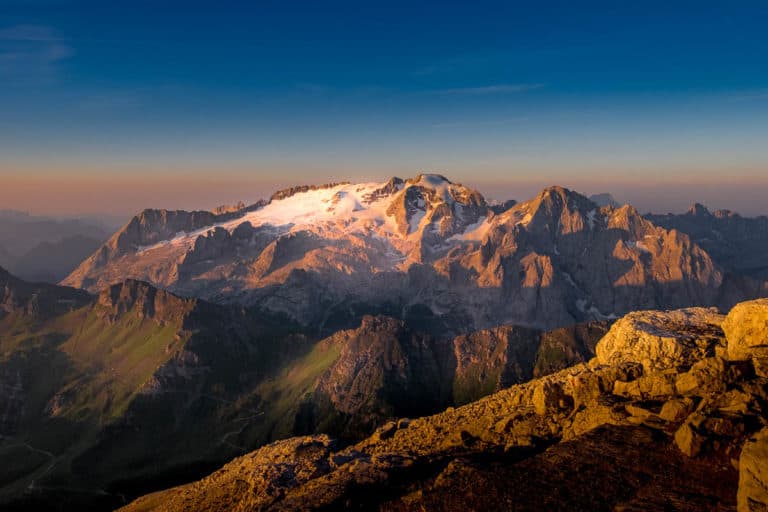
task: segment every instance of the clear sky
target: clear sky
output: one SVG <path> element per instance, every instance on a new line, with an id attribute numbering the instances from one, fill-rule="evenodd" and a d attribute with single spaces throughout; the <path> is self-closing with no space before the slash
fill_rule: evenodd
<path id="1" fill-rule="evenodd" d="M 237 200 L 253 201 L 276 187 L 307 182 L 382 179 L 434 171 L 476 187 L 492 198 L 526 198 L 545 185 L 559 184 L 587 192 L 609 191 L 645 210 L 684 210 L 693 199 L 751 214 L 768 212 L 768 67 L 768 2 L 618 2 L 443 2 L 153 1 L 0 0 L 0 206 L 44 213 L 128 213 L 145 207 L 200 208 Z"/>

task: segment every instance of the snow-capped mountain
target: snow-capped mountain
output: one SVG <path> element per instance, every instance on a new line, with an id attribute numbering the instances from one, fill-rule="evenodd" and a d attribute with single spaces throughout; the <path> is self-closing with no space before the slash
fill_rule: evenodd
<path id="1" fill-rule="evenodd" d="M 317 326 L 338 325 L 365 312 L 384 312 L 404 317 L 416 311 L 446 319 L 455 329 L 480 328 L 506 323 L 552 328 L 584 320 L 609 318 L 635 309 L 725 303 L 752 292 L 724 287 L 724 275 L 706 254 L 684 234 L 656 227 L 630 206 L 599 206 L 586 197 L 559 187 L 548 187 L 534 199 L 505 208 L 490 207 L 480 193 L 439 175 L 425 174 L 405 181 L 395 177 L 384 183 L 340 184 L 295 187 L 275 193 L 271 199 L 233 212 L 224 213 L 147 210 L 136 216 L 62 283 L 95 291 L 127 278 L 144 280 L 178 293 L 221 302 L 237 302 L 284 314 L 305 324 Z"/>

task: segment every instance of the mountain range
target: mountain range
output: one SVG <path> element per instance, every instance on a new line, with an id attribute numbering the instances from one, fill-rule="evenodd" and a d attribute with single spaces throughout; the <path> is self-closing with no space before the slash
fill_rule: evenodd
<path id="1" fill-rule="evenodd" d="M 135 217 L 65 279 L 62 284 L 94 291 L 125 278 L 140 279 L 184 296 L 198 297 L 221 304 L 239 304 L 287 316 L 302 325 L 328 332 L 355 324 L 361 314 L 385 312 L 403 319 L 417 310 L 429 314 L 455 332 L 507 324 L 550 329 L 587 321 L 611 319 L 636 309 L 713 305 L 728 308 L 741 299 L 758 296 L 767 289 L 759 273 L 742 273 L 719 251 L 716 260 L 668 217 L 669 229 L 642 215 L 631 206 L 599 206 L 585 196 L 560 187 L 545 188 L 535 199 L 493 207 L 476 191 L 438 175 L 420 175 L 407 181 L 395 177 L 384 183 L 348 184 L 297 187 L 275 193 L 270 199 L 237 211 L 224 213 L 147 210 Z"/>
<path id="2" fill-rule="evenodd" d="M 65 277 L 106 240 L 114 229 L 111 222 L 104 224 L 95 219 L 58 219 L 36 216 L 12 210 L 0 210 L 0 265 L 22 278 L 33 281 L 41 281 L 56 283 Z"/>
<path id="3" fill-rule="evenodd" d="M 287 485 L 301 494 L 287 509 L 306 509 L 315 489 L 342 489 L 327 505 L 373 506 L 337 478 L 336 466 L 357 478 L 424 481 L 423 498 L 391 504 L 393 510 L 410 510 L 425 503 L 441 504 L 441 482 L 469 482 L 482 459 L 498 464 L 525 459 L 534 468 L 553 467 L 543 450 L 558 443 L 566 430 L 578 453 L 590 453 L 605 439 L 610 452 L 668 450 L 656 431 L 599 430 L 603 425 L 642 427 L 637 420 L 603 421 L 616 406 L 618 381 L 644 390 L 621 405 L 631 418 L 635 407 L 657 415 L 661 402 L 680 398 L 676 393 L 648 394 L 660 381 L 688 372 L 697 361 L 722 355 L 726 343 L 720 313 L 743 301 L 768 295 L 768 228 L 765 220 L 697 207 L 684 215 L 644 215 L 604 194 L 591 198 L 561 187 L 548 187 L 528 201 L 491 204 L 478 192 L 439 175 L 423 174 L 410 179 L 393 178 L 383 183 L 308 185 L 278 191 L 267 200 L 206 211 L 143 210 L 90 254 L 58 285 L 29 282 L 0 269 L 0 458 L 8 463 L 0 472 L 0 504 L 5 509 L 56 508 L 112 509 L 142 494 L 197 479 L 237 456 L 265 446 L 247 458 L 260 469 L 279 460 L 298 474 L 239 478 L 281 510 Z M 472 424 L 499 423 L 515 407 L 544 409 L 533 431 L 503 431 L 490 442 Z M 442 428 L 451 452 L 393 449 L 385 441 L 420 417 L 437 414 L 439 430 L 408 429 L 404 443 L 440 443 Z M 597 380 L 580 427 L 575 426 L 581 406 L 566 407 L 576 395 L 551 392 L 581 378 Z M 645 370 L 667 374 L 645 381 L 624 363 L 641 364 L 664 357 L 664 363 Z M 750 371 L 730 383 L 762 403 Z M 705 465 L 661 454 L 654 461 L 673 460 L 681 470 L 702 473 Z M 627 346 L 650 332 L 661 349 Z M 172 510 L 186 507 L 174 491 L 161 497 Z M 223 508 L 183 490 L 197 507 Z M 210 479 L 199 485 L 206 497 L 219 493 Z M 132 505 L 134 511 L 157 508 L 153 498 Z M 606 376 L 593 377 L 595 361 L 601 361 Z M 660 429 L 682 428 L 678 417 Z M 742 434 L 730 436 L 729 446 L 744 442 Z M 396 461 L 415 460 L 414 473 Z M 706 478 L 734 477 L 727 471 Z"/>

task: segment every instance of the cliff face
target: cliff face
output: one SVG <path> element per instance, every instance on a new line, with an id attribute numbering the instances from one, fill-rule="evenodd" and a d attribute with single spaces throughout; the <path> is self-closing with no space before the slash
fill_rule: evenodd
<path id="1" fill-rule="evenodd" d="M 530 380 L 533 376 L 534 368 L 541 341 L 541 333 L 531 329 L 504 326 L 491 329 L 478 331 L 467 335 L 461 335 L 454 339 L 453 344 L 456 369 L 453 380 L 453 400 L 455 404 L 461 405 L 512 385 Z"/>
<path id="2" fill-rule="evenodd" d="M 515 384 L 530 380 L 534 374 L 548 374 L 574 363 L 586 361 L 594 355 L 594 344 L 607 327 L 603 324 L 586 324 L 549 332 L 511 326 L 505 326 L 479 331 L 449 339 L 437 337 L 415 328 L 402 320 L 384 316 L 365 316 L 358 328 L 341 331 L 320 342 L 317 346 L 332 347 L 338 354 L 319 375 L 310 397 L 304 401 L 297 415 L 296 433 L 324 432 L 355 440 L 365 436 L 389 418 L 401 416 L 420 416 L 441 410 L 448 406 L 464 404 Z M 300 367 L 294 367 L 288 374 L 300 371 Z"/>
<path id="3" fill-rule="evenodd" d="M 764 256 L 768 251 L 768 217 L 746 218 L 728 210 L 717 210 L 712 212 L 703 205 L 696 203 L 686 213 L 678 215 L 674 214 L 658 215 L 650 214 L 645 217 L 655 224 L 668 229 L 675 229 L 689 235 L 694 242 L 705 250 L 721 267 L 730 272 L 750 276 L 761 281 L 768 280 L 768 265 Z"/>
<path id="4" fill-rule="evenodd" d="M 761 456 L 765 434 L 754 435 L 767 425 L 768 383 L 757 362 L 763 356 L 758 349 L 731 360 L 730 343 L 744 344 L 741 333 L 726 336 L 720 328 L 723 318 L 707 310 L 636 313 L 614 325 L 612 332 L 597 344 L 598 358 L 534 381 L 513 386 L 475 402 L 430 417 L 390 422 L 365 440 L 343 449 L 326 436 L 295 438 L 275 443 L 238 459 L 201 481 L 143 497 L 123 510 L 317 510 L 331 508 L 375 508 L 379 510 L 459 510 L 492 508 L 498 510 L 540 510 L 542 506 L 554 509 L 593 510 L 635 509 L 640 510 L 733 510 L 738 502 L 739 511 L 758 510 L 766 501 L 766 462 Z M 665 350 L 647 350 L 655 335 Z M 726 327 L 741 314 L 736 307 Z M 583 492 L 584 481 L 590 482 L 590 492 Z"/>
<path id="5" fill-rule="evenodd" d="M 71 311 L 91 302 L 92 298 L 86 291 L 65 287 L 60 287 L 44 283 L 28 283 L 14 277 L 5 270 L 0 267 L 0 318 L 7 313 L 41 320 Z"/>
<path id="6" fill-rule="evenodd" d="M 128 280 L 122 283 L 111 286 L 99 294 L 97 302 L 97 314 L 101 317 L 113 322 L 120 318 L 128 312 L 135 311 L 140 318 L 152 319 L 160 323 L 173 323 L 181 325 L 182 320 L 195 306 L 197 302 L 193 299 L 183 299 L 163 290 L 158 289 L 146 283 L 133 280 Z"/>

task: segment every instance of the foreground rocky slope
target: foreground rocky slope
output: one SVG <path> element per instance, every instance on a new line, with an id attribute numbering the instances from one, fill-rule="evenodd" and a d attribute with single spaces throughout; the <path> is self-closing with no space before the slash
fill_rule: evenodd
<path id="1" fill-rule="evenodd" d="M 620 319 L 597 345 L 597 358 L 528 383 L 516 385 L 470 404 L 429 417 L 392 421 L 359 443 L 342 448 L 326 436 L 299 437 L 275 443 L 237 459 L 201 481 L 143 497 L 123 509 L 127 511 L 376 509 L 381 510 L 542 510 L 734 510 L 759 511 L 768 506 L 766 449 L 768 388 L 764 349 L 768 339 L 768 300 L 737 305 L 725 318 L 714 310 L 697 308 L 670 312 L 637 312 Z"/>
<path id="2" fill-rule="evenodd" d="M 434 318 L 427 316 L 403 320 L 385 316 L 364 316 L 359 325 L 319 340 L 286 321 L 238 306 L 224 306 L 179 296 L 133 279 L 111 286 L 94 298 L 82 290 L 27 283 L 3 273 L 0 313 L 0 460 L 0 508 L 52 507 L 107 509 L 123 503 L 121 496 L 132 496 L 198 477 L 229 459 L 272 441 L 300 434 L 327 432 L 353 443 L 367 436 L 390 417 L 432 414 L 454 404 L 463 404 L 540 374 L 552 372 L 593 356 L 595 342 L 606 332 L 607 323 L 585 324 L 548 332 L 508 325 L 455 337 L 432 325 Z"/>
<path id="3" fill-rule="evenodd" d="M 382 313 L 403 319 L 425 309 L 458 333 L 508 324 L 550 329 L 586 321 L 612 319 L 632 310 L 707 305 L 729 306 L 767 292 L 759 282 L 730 276 L 713 262 L 709 254 L 682 232 L 657 226 L 629 206 L 600 206 L 581 195 L 560 187 L 548 187 L 532 200 L 491 207 L 478 192 L 437 175 L 422 175 L 406 180 L 394 178 L 385 183 L 343 184 L 297 187 L 276 193 L 269 201 L 227 213 L 146 211 L 137 216 L 62 283 L 95 292 L 127 277 L 142 280 L 175 292 L 220 303 L 240 303 L 283 314 L 304 325 L 330 332 L 356 324 L 362 314 Z"/>

